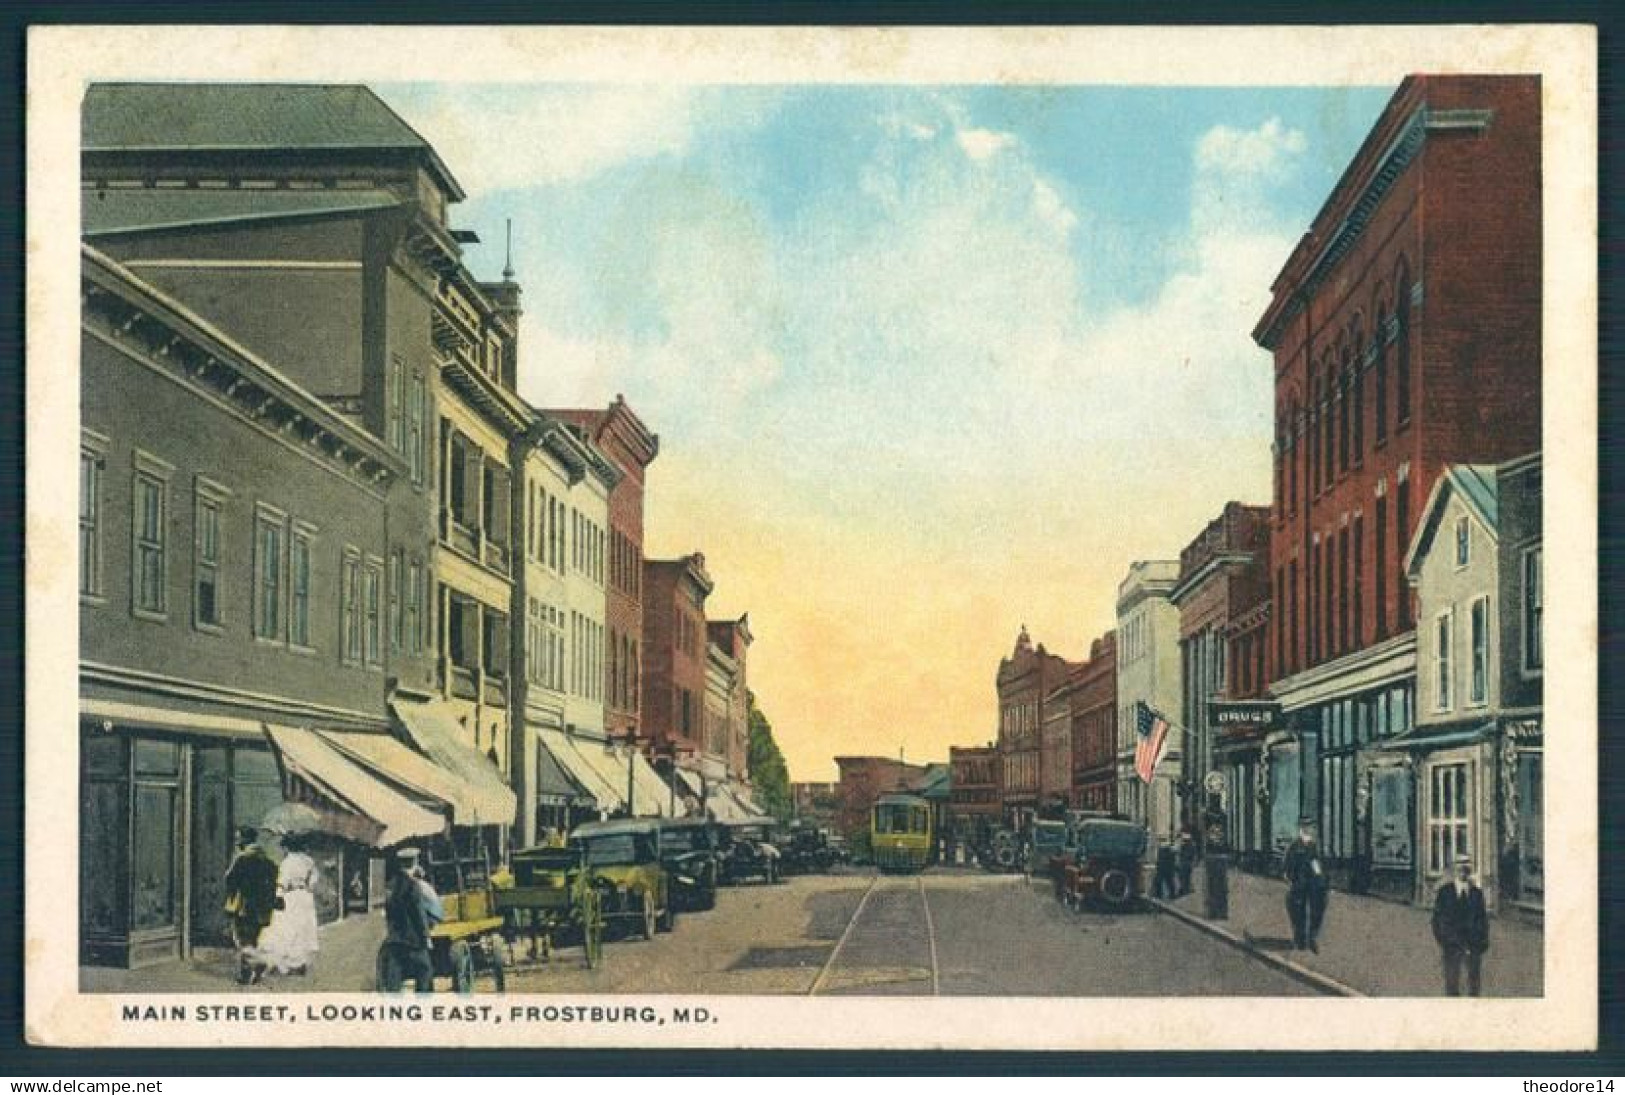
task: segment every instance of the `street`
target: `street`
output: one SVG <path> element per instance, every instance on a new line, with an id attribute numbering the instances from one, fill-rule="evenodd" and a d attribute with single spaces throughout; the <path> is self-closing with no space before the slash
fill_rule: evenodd
<path id="1" fill-rule="evenodd" d="M 548 966 L 510 974 L 509 992 L 662 992 L 708 994 L 925 995 L 1302 995 L 1311 991 L 1300 983 L 1164 915 L 1070 913 L 1052 898 L 1046 885 L 1014 875 L 993 875 L 977 871 L 933 870 L 918 876 L 890 876 L 861 872 L 793 878 L 783 884 L 725 888 L 712 912 L 680 916 L 672 934 L 611 943 L 600 969 L 586 970 L 578 947 L 563 951 Z"/>

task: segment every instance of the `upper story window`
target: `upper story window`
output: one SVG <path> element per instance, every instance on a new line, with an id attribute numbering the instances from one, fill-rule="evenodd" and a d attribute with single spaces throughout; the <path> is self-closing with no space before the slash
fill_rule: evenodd
<path id="1" fill-rule="evenodd" d="M 406 432 L 405 428 L 407 396 L 406 369 L 404 359 L 398 354 L 392 354 L 388 366 L 386 401 L 386 440 L 390 447 L 396 451 L 404 454 L 406 450 Z"/>
<path id="2" fill-rule="evenodd" d="M 284 531 L 285 515 L 262 507 L 256 514 L 255 557 L 254 565 L 256 578 L 254 633 L 256 638 L 275 641 L 283 637 L 283 599 L 286 543 Z"/>
<path id="3" fill-rule="evenodd" d="M 1435 710 L 1448 711 L 1453 705 L 1452 685 L 1453 675 L 1452 643 L 1453 638 L 1453 608 L 1436 616 L 1434 631 Z"/>
<path id="4" fill-rule="evenodd" d="M 168 494 L 171 466 L 138 452 L 133 484 L 132 554 L 133 561 L 132 610 L 138 616 L 160 619 L 167 615 L 168 511 Z"/>
<path id="5" fill-rule="evenodd" d="M 1388 347 L 1389 321 L 1386 311 L 1380 311 L 1374 333 L 1375 365 L 1375 402 L 1373 419 L 1375 440 L 1379 445 L 1385 441 L 1388 433 L 1388 373 L 1389 351 Z"/>
<path id="6" fill-rule="evenodd" d="M 426 476 L 426 446 L 425 437 L 428 401 L 426 381 L 421 371 L 412 374 L 406 414 L 406 453 L 413 482 L 422 485 Z"/>
<path id="7" fill-rule="evenodd" d="M 217 630 L 223 626 L 220 579 L 223 551 L 223 513 L 228 493 L 225 489 L 200 478 L 196 485 L 194 504 L 194 548 L 193 617 L 195 626 L 203 630 Z"/>
<path id="8" fill-rule="evenodd" d="M 362 577 L 363 589 L 364 663 L 372 667 L 382 666 L 383 608 L 384 565 L 381 559 L 369 558 L 366 562 Z"/>
<path id="9" fill-rule="evenodd" d="M 1454 562 L 1457 569 L 1467 566 L 1470 560 L 1470 548 L 1471 544 L 1470 521 L 1466 516 L 1459 516 L 1455 522 L 1454 535 Z"/>
<path id="10" fill-rule="evenodd" d="M 1470 663 L 1468 703 L 1476 705 L 1488 703 L 1489 655 L 1489 598 L 1482 597 L 1473 601 L 1470 608 Z"/>
<path id="11" fill-rule="evenodd" d="M 79 523 L 79 594 L 84 597 L 99 597 L 102 593 L 102 520 L 106 441 L 86 431 L 82 442 L 80 464 Z"/>
<path id="12" fill-rule="evenodd" d="M 1396 424 L 1405 425 L 1411 417 L 1412 387 L 1411 304 L 1412 287 L 1407 271 L 1402 269 L 1396 288 L 1395 340 L 1396 344 Z"/>
<path id="13" fill-rule="evenodd" d="M 1540 671 L 1543 666 L 1543 640 L 1542 629 L 1543 607 L 1542 547 L 1536 546 L 1526 551 L 1523 556 L 1522 576 L 1523 584 L 1523 617 L 1522 622 L 1523 644 L 1523 665 L 1526 671 Z"/>
<path id="14" fill-rule="evenodd" d="M 362 664 L 365 646 L 363 634 L 364 622 L 361 600 L 362 565 L 359 553 L 348 547 L 343 554 L 341 565 L 341 661 L 350 664 Z"/>
<path id="15" fill-rule="evenodd" d="M 289 636 L 291 644 L 309 649 L 313 646 L 311 628 L 312 545 L 314 529 L 296 524 L 291 537 L 289 595 Z"/>

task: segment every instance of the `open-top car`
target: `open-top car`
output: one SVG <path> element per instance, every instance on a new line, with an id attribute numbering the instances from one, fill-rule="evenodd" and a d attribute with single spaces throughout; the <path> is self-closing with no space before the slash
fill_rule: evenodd
<path id="1" fill-rule="evenodd" d="M 720 839 L 716 823 L 704 818 L 670 818 L 659 821 L 661 859 L 667 871 L 675 904 L 682 909 L 708 910 L 715 906 L 721 871 Z"/>
<path id="2" fill-rule="evenodd" d="M 629 925 L 645 939 L 652 938 L 656 931 L 670 931 L 674 924 L 676 911 L 671 899 L 669 877 L 660 855 L 660 830 L 657 822 L 647 819 L 626 819 L 584 824 L 571 832 L 570 845 L 581 848 L 600 895 L 603 918 L 607 924 Z"/>
<path id="3" fill-rule="evenodd" d="M 773 822 L 769 819 L 726 822 L 722 824 L 723 839 L 721 880 L 726 884 L 736 884 L 748 878 L 758 878 L 772 884 L 781 880 L 781 853 L 772 840 Z"/>

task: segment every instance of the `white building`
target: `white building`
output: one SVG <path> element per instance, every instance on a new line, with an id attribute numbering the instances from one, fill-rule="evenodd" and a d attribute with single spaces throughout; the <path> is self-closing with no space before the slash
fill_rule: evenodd
<path id="1" fill-rule="evenodd" d="M 1134 562 L 1119 587 L 1117 602 L 1118 659 L 1117 664 L 1117 809 L 1148 825 L 1155 839 L 1170 836 L 1178 830 L 1180 803 L 1175 787 L 1182 761 L 1181 728 L 1171 727 L 1165 753 L 1150 785 L 1143 783 L 1135 770 L 1135 754 L 1138 741 L 1137 710 L 1142 703 L 1170 720 L 1179 718 L 1182 693 L 1179 640 L 1180 614 L 1170 598 L 1180 572 L 1176 559 Z"/>

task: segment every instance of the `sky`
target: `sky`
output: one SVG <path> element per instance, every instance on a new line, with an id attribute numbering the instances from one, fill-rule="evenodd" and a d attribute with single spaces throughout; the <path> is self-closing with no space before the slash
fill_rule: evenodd
<path id="1" fill-rule="evenodd" d="M 835 778 L 835 755 L 903 755 L 912 761 L 945 760 L 949 744 L 984 744 L 996 735 L 995 671 L 1023 625 L 1052 651 L 1077 661 L 1113 622 L 1116 587 L 1134 559 L 1173 558 L 1229 500 L 1268 502 L 1272 393 L 1270 357 L 1249 338 L 1277 274 L 1394 88 L 1249 88 L 519 85 L 382 84 L 375 89 L 435 147 L 468 194 L 451 221 L 481 235 L 465 259 L 480 278 L 499 278 L 511 219 L 513 267 L 523 290 L 520 393 L 539 406 L 604 406 L 619 392 L 662 441 L 646 490 L 646 554 L 657 559 L 702 550 L 715 583 L 709 617 L 751 616 L 750 682 L 798 781 Z"/>

